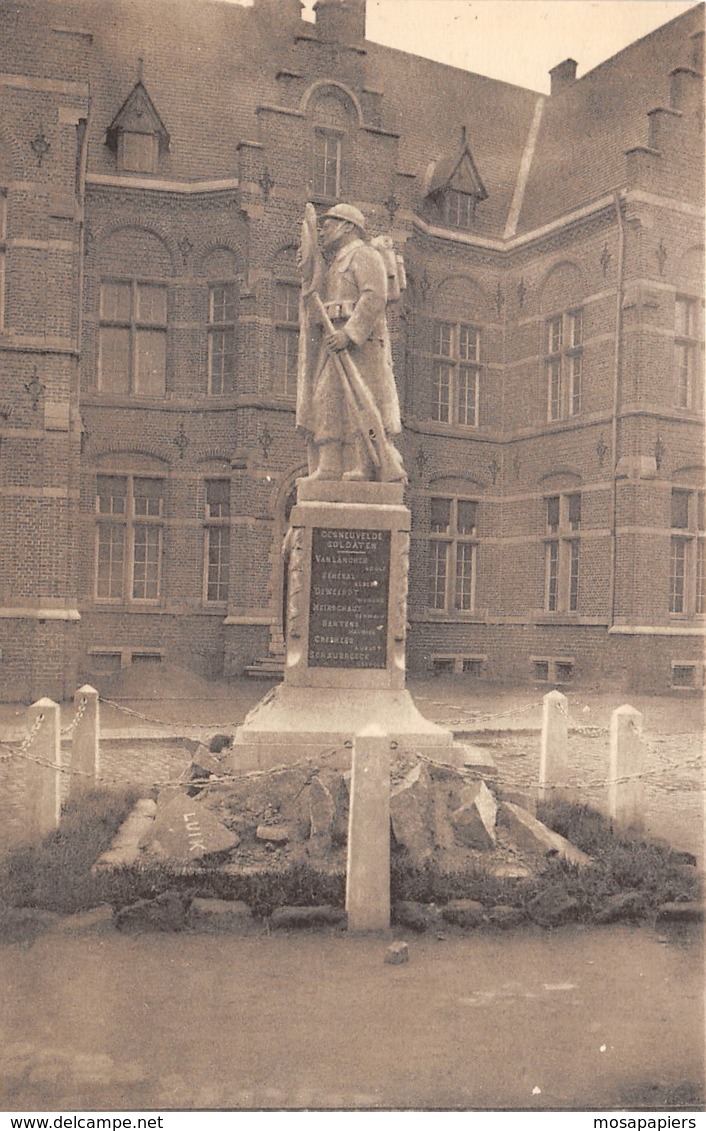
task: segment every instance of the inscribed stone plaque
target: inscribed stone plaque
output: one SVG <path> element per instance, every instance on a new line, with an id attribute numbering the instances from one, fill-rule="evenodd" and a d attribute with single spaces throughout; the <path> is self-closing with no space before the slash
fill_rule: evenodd
<path id="1" fill-rule="evenodd" d="M 387 632 L 391 531 L 313 528 L 309 622 L 308 661 L 310 667 L 351 668 L 385 668 L 387 663 Z"/>

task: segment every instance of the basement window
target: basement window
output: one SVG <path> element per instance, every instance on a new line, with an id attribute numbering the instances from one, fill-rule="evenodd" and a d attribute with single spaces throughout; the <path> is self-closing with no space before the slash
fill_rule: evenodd
<path id="1" fill-rule="evenodd" d="M 684 663 L 672 663 L 671 674 L 671 687 L 679 689 L 693 689 L 697 687 L 697 665 Z"/>
<path id="2" fill-rule="evenodd" d="M 160 652 L 141 652 L 133 651 L 131 661 L 133 666 L 145 666 L 159 664 L 163 662 L 163 654 Z"/>
<path id="3" fill-rule="evenodd" d="M 542 660 L 534 660 L 532 663 L 532 671 L 534 679 L 545 682 L 549 680 L 549 665 L 548 661 Z"/>

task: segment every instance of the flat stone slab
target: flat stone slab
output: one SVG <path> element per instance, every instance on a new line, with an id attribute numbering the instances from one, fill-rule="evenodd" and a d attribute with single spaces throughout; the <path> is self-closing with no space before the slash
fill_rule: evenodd
<path id="1" fill-rule="evenodd" d="M 506 827 L 513 842 L 520 848 L 530 852 L 544 855 L 554 852 L 567 862 L 581 866 L 585 866 L 591 863 L 591 858 L 563 837 L 548 828 L 520 806 L 504 801 L 500 805 L 498 819 Z"/>
<path id="2" fill-rule="evenodd" d="M 252 913 L 248 905 L 242 901 L 225 900 L 216 898 L 195 897 L 192 901 L 188 911 L 187 920 L 189 927 L 214 932 L 227 932 L 245 925 L 252 921 Z"/>
<path id="3" fill-rule="evenodd" d="M 270 918 L 270 924 L 272 928 L 283 929 L 328 925 L 339 925 L 346 922 L 346 914 L 344 910 L 330 905 L 322 905 L 320 906 L 285 906 L 275 909 Z"/>
<path id="4" fill-rule="evenodd" d="M 702 902 L 694 901 L 674 902 L 662 904 L 657 910 L 657 922 L 703 922 L 706 914 L 706 905 Z"/>
<path id="5" fill-rule="evenodd" d="M 446 922 L 463 927 L 476 927 L 482 925 L 485 915 L 484 905 L 478 901 L 463 899 L 458 899 L 450 901 L 441 908 L 441 915 Z"/>
<path id="6" fill-rule="evenodd" d="M 157 807 L 153 799 L 140 799 L 119 829 L 108 850 L 102 854 L 93 866 L 92 871 L 99 871 L 134 863 L 139 857 L 141 843 L 152 834 Z"/>
<path id="7" fill-rule="evenodd" d="M 159 858 L 182 862 L 193 861 L 207 855 L 226 851 L 239 845 L 239 838 L 220 821 L 202 801 L 179 793 L 165 802 L 160 798 L 153 826 L 142 841 L 142 846 L 151 854 Z"/>

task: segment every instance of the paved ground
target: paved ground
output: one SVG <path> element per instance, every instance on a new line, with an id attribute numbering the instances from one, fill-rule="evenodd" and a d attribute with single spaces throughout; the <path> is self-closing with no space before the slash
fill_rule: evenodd
<path id="1" fill-rule="evenodd" d="M 107 925 L 91 937 L 45 936 L 30 948 L 0 947 L 0 981 L 5 988 L 0 1034 L 0 1106 L 7 1110 L 280 1109 L 549 1110 L 698 1109 L 703 1100 L 704 1031 L 702 955 L 698 935 L 674 928 L 661 938 L 650 928 L 564 929 L 553 933 L 530 927 L 508 934 L 409 939 L 410 961 L 402 967 L 383 964 L 386 940 L 326 932 L 254 937 L 151 936 L 123 937 Z"/>

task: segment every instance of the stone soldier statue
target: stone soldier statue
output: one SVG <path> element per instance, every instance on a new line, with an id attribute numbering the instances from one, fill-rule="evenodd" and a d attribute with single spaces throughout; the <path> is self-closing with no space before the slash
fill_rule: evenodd
<path id="1" fill-rule="evenodd" d="M 385 312 L 388 295 L 388 271 L 380 251 L 365 242 L 365 220 L 360 210 L 348 204 L 338 204 L 324 214 L 322 226 L 322 257 L 317 238 L 315 210 L 307 204 L 302 237 L 301 261 L 303 276 L 298 367 L 297 428 L 306 435 L 309 447 L 309 479 L 365 481 L 407 481 L 402 461 L 390 438 L 402 431 Z"/>

